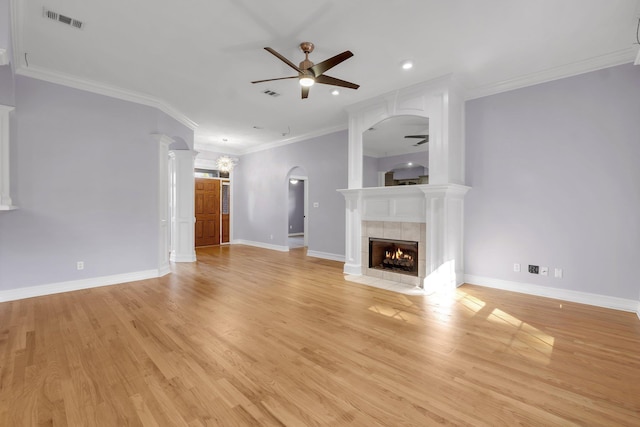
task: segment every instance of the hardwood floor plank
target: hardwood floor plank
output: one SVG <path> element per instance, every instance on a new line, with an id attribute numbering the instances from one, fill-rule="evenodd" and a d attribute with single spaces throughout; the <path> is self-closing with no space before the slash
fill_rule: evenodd
<path id="1" fill-rule="evenodd" d="M 239 245 L 198 249 L 198 263 L 173 264 L 173 273 L 161 278 L 4 303 L 0 303 L 0 425 L 57 425 L 80 426 L 118 425 L 227 426 L 317 426 L 540 425 L 640 425 L 640 322 L 634 314 L 467 285 L 431 296 L 409 296 L 345 281 L 340 263 L 305 256 L 303 248 L 284 253 Z"/>

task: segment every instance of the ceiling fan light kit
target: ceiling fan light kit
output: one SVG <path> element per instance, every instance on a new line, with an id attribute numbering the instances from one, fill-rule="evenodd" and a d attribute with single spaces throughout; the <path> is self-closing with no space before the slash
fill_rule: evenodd
<path id="1" fill-rule="evenodd" d="M 270 47 L 263 48 L 271 53 L 290 67 L 298 72 L 297 76 L 286 77 L 254 81 L 250 82 L 253 84 L 276 80 L 293 79 L 298 78 L 301 89 L 301 98 L 305 100 L 308 96 L 310 87 L 317 83 L 325 84 L 353 89 L 358 89 L 359 85 L 332 77 L 325 75 L 325 72 L 353 56 L 353 52 L 347 51 L 343 52 L 317 64 L 309 60 L 309 55 L 314 49 L 314 44 L 310 42 L 304 42 L 300 44 L 300 48 L 305 54 L 305 59 L 297 66 L 293 63 Z"/>

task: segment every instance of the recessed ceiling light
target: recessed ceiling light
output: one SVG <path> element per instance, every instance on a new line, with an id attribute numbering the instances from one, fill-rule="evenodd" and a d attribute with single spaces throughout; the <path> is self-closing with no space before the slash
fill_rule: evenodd
<path id="1" fill-rule="evenodd" d="M 223 138 L 222 141 L 224 142 L 228 142 L 228 139 L 227 138 Z"/>
<path id="2" fill-rule="evenodd" d="M 330 93 L 335 96 L 336 96 L 340 94 L 339 90 L 335 89 Z"/>
<path id="3" fill-rule="evenodd" d="M 402 62 L 402 68 L 405 70 L 411 69 L 413 66 L 413 62 L 410 60 L 406 60 Z"/>
<path id="4" fill-rule="evenodd" d="M 408 166 L 412 166 L 413 164 L 414 163 L 410 162 L 409 161 Z"/>

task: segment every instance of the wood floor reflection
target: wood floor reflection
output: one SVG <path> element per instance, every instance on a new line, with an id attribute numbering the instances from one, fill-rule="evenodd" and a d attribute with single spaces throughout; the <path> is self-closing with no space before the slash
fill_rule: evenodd
<path id="1" fill-rule="evenodd" d="M 236 245 L 198 249 L 198 263 L 173 264 L 173 273 L 162 278 L 4 303 L 0 307 L 0 426 L 42 425 L 277 426 L 426 426 L 438 424 L 482 426 L 511 425 L 640 425 L 640 320 L 634 314 L 466 285 L 446 294 L 427 296 L 404 295 L 345 281 L 340 263 L 305 256 L 305 248 L 285 253 Z"/>

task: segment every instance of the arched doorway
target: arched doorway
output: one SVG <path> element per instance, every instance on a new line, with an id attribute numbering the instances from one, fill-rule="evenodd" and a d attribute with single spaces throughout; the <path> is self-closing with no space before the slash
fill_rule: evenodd
<path id="1" fill-rule="evenodd" d="M 309 182 L 308 176 L 304 168 L 298 166 L 291 169 L 287 176 L 287 192 L 288 196 L 287 223 L 287 240 L 289 249 L 305 248 L 308 247 L 309 241 L 308 206 Z"/>

